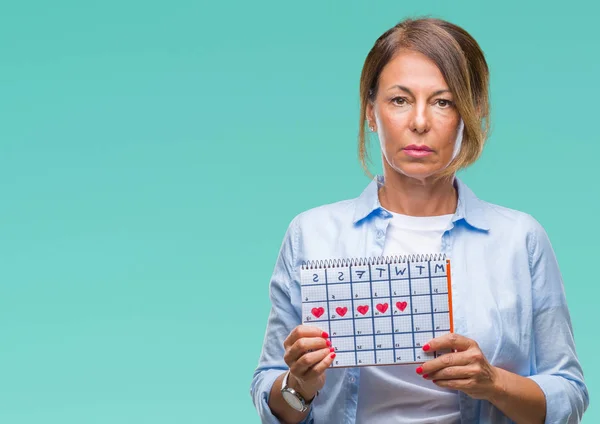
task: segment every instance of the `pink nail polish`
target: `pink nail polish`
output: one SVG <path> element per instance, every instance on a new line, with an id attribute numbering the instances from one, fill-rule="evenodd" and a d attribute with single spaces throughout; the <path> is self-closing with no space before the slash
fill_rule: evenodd
<path id="1" fill-rule="evenodd" d="M 418 374 L 421 374 L 423 372 L 423 368 L 422 367 L 418 367 L 416 370 L 417 375 Z"/>
<path id="2" fill-rule="evenodd" d="M 424 352 L 425 351 L 429 351 L 430 350 L 430 346 L 429 344 L 425 344 L 423 347 Z"/>
<path id="3" fill-rule="evenodd" d="M 327 332 L 322 332 L 322 333 L 321 337 L 323 338 L 327 338 L 325 339 L 329 338 L 329 336 Z"/>

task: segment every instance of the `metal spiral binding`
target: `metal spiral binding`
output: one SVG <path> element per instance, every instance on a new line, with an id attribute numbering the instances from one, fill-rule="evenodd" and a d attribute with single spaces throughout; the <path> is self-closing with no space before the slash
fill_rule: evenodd
<path id="1" fill-rule="evenodd" d="M 446 259 L 446 253 L 435 253 L 433 254 L 422 254 L 400 255 L 356 258 L 342 259 L 311 260 L 302 262 L 301 270 L 314 269 L 335 268 L 353 266 L 380 265 L 413 262 L 442 261 Z"/>

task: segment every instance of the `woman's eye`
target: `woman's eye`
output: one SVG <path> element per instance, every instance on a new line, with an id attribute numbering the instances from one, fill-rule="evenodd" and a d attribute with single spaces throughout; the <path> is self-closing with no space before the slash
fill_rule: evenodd
<path id="1" fill-rule="evenodd" d="M 439 99 L 438 102 L 438 103 L 442 108 L 446 108 L 452 105 L 452 102 L 448 100 L 443 99 Z"/>
<path id="2" fill-rule="evenodd" d="M 393 98 L 392 101 L 394 103 L 397 105 L 404 105 L 406 103 L 406 99 L 402 97 L 395 97 L 397 98 Z"/>

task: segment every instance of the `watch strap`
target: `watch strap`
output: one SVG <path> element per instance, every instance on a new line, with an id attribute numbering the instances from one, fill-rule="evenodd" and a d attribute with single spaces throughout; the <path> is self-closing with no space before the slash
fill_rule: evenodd
<path id="1" fill-rule="evenodd" d="M 311 399 L 307 401 L 298 391 L 290 388 L 288 388 L 288 378 L 290 374 L 290 371 L 287 371 L 283 378 L 281 391 L 286 390 L 288 390 L 286 391 L 292 390 L 293 392 L 305 405 L 306 406 L 310 405 L 319 394 L 319 391 L 316 392 L 315 396 Z"/>

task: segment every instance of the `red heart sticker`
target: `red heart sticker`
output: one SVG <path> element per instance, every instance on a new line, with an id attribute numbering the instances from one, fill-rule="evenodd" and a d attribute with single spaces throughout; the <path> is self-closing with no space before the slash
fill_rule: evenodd
<path id="1" fill-rule="evenodd" d="M 379 312 L 384 313 L 386 312 L 388 308 L 388 304 L 386 303 L 382 303 L 384 304 L 377 304 L 376 307 Z"/>
<path id="2" fill-rule="evenodd" d="M 362 305 L 357 307 L 357 311 L 363 315 L 365 315 L 368 311 L 369 308 L 368 305 Z"/>
<path id="3" fill-rule="evenodd" d="M 404 311 L 408 305 L 406 301 L 401 301 L 403 302 L 397 302 L 396 304 L 397 308 L 401 311 Z"/>
<path id="4" fill-rule="evenodd" d="M 346 307 L 337 307 L 336 310 L 337 314 L 343 317 L 347 312 L 348 308 Z"/>
<path id="5" fill-rule="evenodd" d="M 317 308 L 312 308 L 311 313 L 317 318 L 321 317 L 324 313 L 325 311 L 323 307 L 315 307 Z"/>

